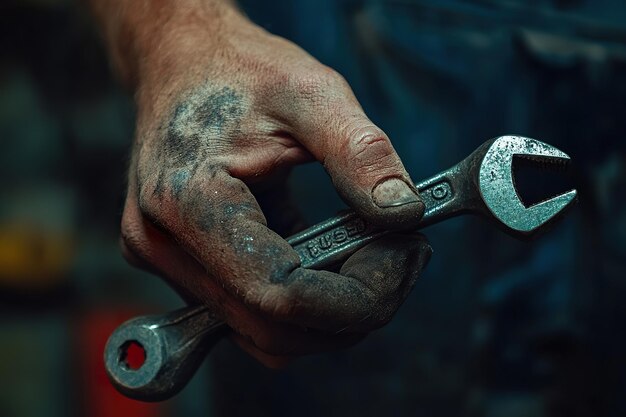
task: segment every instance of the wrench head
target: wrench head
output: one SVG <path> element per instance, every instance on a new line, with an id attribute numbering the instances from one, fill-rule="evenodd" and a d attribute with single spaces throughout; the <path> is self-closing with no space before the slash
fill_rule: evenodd
<path id="1" fill-rule="evenodd" d="M 544 165 L 567 165 L 570 160 L 569 156 L 556 148 L 537 140 L 518 136 L 503 136 L 494 140 L 486 151 L 479 168 L 478 183 L 481 196 L 490 213 L 511 233 L 522 237 L 534 235 L 554 220 L 576 201 L 577 191 L 572 190 L 539 203 L 527 207 L 523 202 L 516 189 L 513 170 L 513 157 L 518 156 L 526 158 Z"/>

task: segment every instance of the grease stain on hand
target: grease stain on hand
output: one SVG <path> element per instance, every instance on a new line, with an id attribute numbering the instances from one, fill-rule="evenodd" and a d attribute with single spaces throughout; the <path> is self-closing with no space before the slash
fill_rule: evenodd
<path id="1" fill-rule="evenodd" d="M 158 130 L 161 136 L 161 141 L 157 148 L 154 164 L 158 172 L 154 195 L 161 197 L 166 190 L 171 191 L 173 197 L 178 200 L 190 180 L 195 174 L 201 165 L 206 165 L 212 153 L 218 152 L 239 129 L 241 118 L 247 110 L 242 95 L 230 87 L 226 86 L 217 89 L 211 85 L 205 85 L 194 90 L 181 98 L 165 122 Z"/>

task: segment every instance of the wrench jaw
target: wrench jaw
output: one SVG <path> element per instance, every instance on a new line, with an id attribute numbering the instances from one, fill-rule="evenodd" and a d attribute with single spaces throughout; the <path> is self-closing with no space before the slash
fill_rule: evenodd
<path id="1" fill-rule="evenodd" d="M 528 207 L 522 201 L 515 186 L 515 181 L 513 173 L 513 156 L 522 157 L 546 166 L 566 167 L 570 160 L 569 156 L 556 148 L 537 140 L 518 136 L 503 136 L 494 140 L 487 150 L 479 168 L 478 181 L 480 193 L 489 213 L 499 221 L 501 226 L 509 233 L 519 238 L 531 238 L 545 230 L 565 213 L 576 201 L 577 191 L 572 190 Z"/>

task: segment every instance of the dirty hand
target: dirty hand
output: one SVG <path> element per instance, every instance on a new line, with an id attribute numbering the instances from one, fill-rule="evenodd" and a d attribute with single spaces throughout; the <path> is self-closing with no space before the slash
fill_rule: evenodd
<path id="1" fill-rule="evenodd" d="M 150 5 L 140 11 L 151 19 L 136 17 L 127 46 L 112 50 L 120 72 L 135 87 L 138 112 L 136 138 L 130 169 L 130 183 L 122 223 L 123 248 L 129 260 L 161 274 L 188 299 L 207 304 L 221 313 L 243 348 L 269 366 L 277 364 L 276 356 L 312 353 L 351 345 L 389 320 L 402 303 L 428 259 L 431 250 L 424 238 L 415 234 L 393 234 L 361 249 L 346 261 L 338 273 L 301 269 L 298 254 L 268 224 L 259 202 L 282 223 L 293 223 L 282 198 L 262 198 L 267 194 L 284 196 L 284 175 L 291 166 L 315 159 L 324 165 L 341 197 L 366 220 L 388 227 L 417 223 L 425 207 L 387 136 L 367 118 L 344 79 L 288 41 L 269 34 L 246 19 L 229 2 L 205 2 L 195 6 L 187 2 L 173 2 L 168 11 Z M 141 25 L 154 27 L 141 35 Z M 282 224 L 280 232 L 294 231 Z"/>

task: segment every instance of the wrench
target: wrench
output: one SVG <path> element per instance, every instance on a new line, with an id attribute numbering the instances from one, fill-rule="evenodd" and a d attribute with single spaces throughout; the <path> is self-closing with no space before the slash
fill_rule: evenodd
<path id="1" fill-rule="evenodd" d="M 545 229 L 565 212 L 576 200 L 577 191 L 573 190 L 528 207 L 520 199 L 515 186 L 512 164 L 514 156 L 526 158 L 547 165 L 566 166 L 570 159 L 564 152 L 537 140 L 516 136 L 502 136 L 486 142 L 460 163 L 416 185 L 427 208 L 417 228 L 421 228 L 464 213 L 477 214 L 492 220 L 505 231 L 519 238 L 532 237 Z M 209 350 L 228 329 L 225 323 L 205 306 L 191 306 L 164 315 L 144 316 L 132 319 L 118 327 L 110 337 L 105 348 L 105 365 L 109 378 L 118 391 L 131 398 L 146 401 L 164 400 L 179 392 L 188 382 Z M 389 232 L 372 226 L 352 212 L 346 212 L 294 235 L 288 241 L 300 256 L 302 266 L 306 268 L 322 269 L 339 263 L 368 243 Z M 140 346 L 145 354 L 144 363 L 136 370 L 127 363 L 128 348 L 133 344 Z"/>

